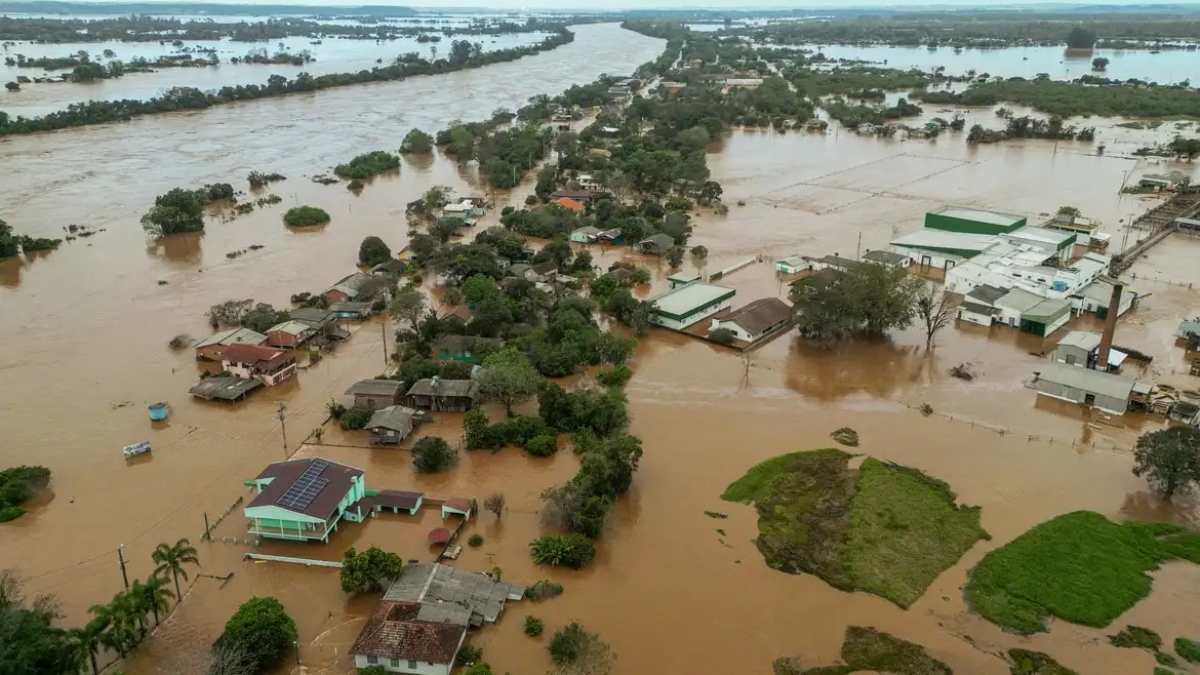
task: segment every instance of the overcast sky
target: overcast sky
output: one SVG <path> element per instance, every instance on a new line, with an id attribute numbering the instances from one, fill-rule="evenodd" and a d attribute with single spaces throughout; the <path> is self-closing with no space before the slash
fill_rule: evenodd
<path id="1" fill-rule="evenodd" d="M 752 0 L 748 3 L 737 0 L 605 0 L 593 4 L 581 3 L 577 0 L 422 0 L 410 3 L 399 0 L 210 0 L 235 4 L 286 4 L 332 6 L 375 5 L 394 5 L 433 9 L 476 7 L 480 8 L 518 10 L 524 9 L 539 10 L 573 8 L 580 10 L 608 9 L 613 10 L 662 8 L 667 9 L 737 9 L 744 10 L 837 7 L 917 7 L 934 5 L 964 7 L 995 7 L 1007 5 L 1040 6 L 1065 5 L 1115 5 L 1122 6 L 1132 4 L 1118 0 L 1093 0 L 1056 3 L 1045 0 L 1010 0 L 1003 2 L 990 2 L 966 0 L 851 0 L 845 3 L 834 0 L 813 0 L 799 3 L 794 0 Z M 1135 4 L 1200 4 L 1199 0 L 1138 0 Z"/>

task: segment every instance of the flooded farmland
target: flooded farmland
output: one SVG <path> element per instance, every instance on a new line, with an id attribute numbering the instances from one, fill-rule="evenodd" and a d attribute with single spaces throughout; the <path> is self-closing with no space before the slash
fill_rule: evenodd
<path id="1" fill-rule="evenodd" d="M 499 625 L 471 636 L 499 672 L 536 673 L 551 667 L 543 642 L 522 635 L 521 616 L 533 612 L 553 627 L 577 619 L 614 647 L 618 673 L 766 673 L 775 657 L 797 654 L 807 666 L 833 662 L 846 625 L 871 625 L 922 645 L 960 673 L 1008 673 L 997 652 L 1016 645 L 1046 651 L 1079 672 L 1116 675 L 1152 669 L 1149 653 L 1108 648 L 1103 631 L 1056 623 L 1048 634 L 1019 639 L 966 612 L 959 589 L 979 558 L 1039 522 L 1063 512 L 1090 508 L 1110 516 L 1193 521 L 1193 503 L 1162 506 L 1129 471 L 1132 440 L 1161 422 L 1130 415 L 1120 420 L 1085 417 L 1073 406 L 1047 404 L 1023 386 L 1047 345 L 1031 336 L 969 326 L 946 328 L 928 355 L 916 330 L 830 352 L 784 336 L 742 358 L 688 337 L 656 331 L 638 345 L 629 386 L 632 428 L 646 448 L 632 491 L 617 503 L 593 566 L 580 572 L 533 568 L 526 547 L 540 530 L 539 492 L 574 475 L 577 462 L 568 452 L 537 460 L 515 450 L 470 454 L 449 474 L 418 476 L 406 451 L 342 447 L 342 433 L 331 429 L 322 447 L 299 442 L 324 420 L 326 401 L 385 367 L 380 324 L 365 323 L 345 346 L 292 381 L 235 408 L 192 402 L 184 393 L 198 375 L 190 353 L 172 354 L 165 343 L 177 334 L 205 335 L 203 311 L 221 299 L 250 297 L 280 305 L 294 292 L 319 290 L 351 271 L 360 238 L 374 233 L 396 249 L 407 241 L 403 206 L 434 184 L 481 192 L 473 173 L 442 157 L 404 164 L 398 176 L 378 178 L 357 197 L 340 185 L 318 186 L 306 178 L 362 151 L 395 147 L 411 126 L 430 131 L 612 72 L 624 73 L 659 54 L 662 43 L 607 25 L 578 27 L 576 42 L 547 54 L 462 73 L 343 89 L 0 141 L 0 215 L 19 232 L 52 237 L 70 222 L 107 230 L 43 256 L 0 262 L 0 446 L 6 465 L 37 463 L 54 469 L 52 487 L 25 517 L 3 526 L 0 568 L 20 566 L 34 590 L 58 594 L 70 624 L 121 587 L 115 550 L 122 544 L 133 577 L 150 573 L 149 551 L 160 541 L 199 537 L 205 519 L 233 510 L 199 548 L 203 573 L 231 579 L 197 578 L 186 601 L 127 666 L 131 675 L 189 672 L 229 615 L 250 595 L 278 596 L 300 627 L 300 661 L 309 673 L 352 673 L 347 653 L 374 599 L 346 599 L 331 570 L 243 561 L 245 528 L 236 501 L 264 464 L 285 457 L 276 401 L 287 401 L 287 454 L 322 457 L 365 469 L 369 489 L 413 489 L 439 496 L 479 496 L 505 491 L 509 509 L 498 523 L 489 513 L 470 524 L 487 542 L 459 559 L 465 569 L 501 568 L 506 579 L 527 583 L 547 577 L 565 584 L 564 596 L 536 606 L 510 604 Z M 708 161 L 731 213 L 700 217 L 691 243 L 709 248 L 705 270 L 717 270 L 758 255 L 764 259 L 722 280 L 738 291 L 736 304 L 787 293 L 769 261 L 795 253 L 856 255 L 920 227 L 924 212 L 947 201 L 1037 217 L 1067 203 L 1080 207 L 1120 243 L 1123 221 L 1157 202 L 1118 194 L 1127 175 L 1193 167 L 1095 155 L 1091 145 L 1032 141 L 973 148 L 951 133 L 933 142 L 738 130 L 713 149 Z M 875 596 L 837 592 L 815 578 L 768 570 L 752 543 L 756 530 L 753 508 L 718 501 L 723 488 L 754 463 L 783 452 L 827 446 L 829 432 L 844 425 L 859 431 L 862 452 L 924 470 L 952 485 L 962 502 L 983 507 L 982 524 L 994 538 L 975 546 L 907 612 Z M 1145 302 L 1118 324 L 1118 342 L 1155 355 L 1151 376 L 1186 384 L 1183 353 L 1170 336 L 1179 318 L 1200 314 L 1200 295 L 1178 284 L 1200 283 L 1200 241 L 1175 235 L 1134 267 Z M 284 203 L 228 222 L 211 222 L 203 236 L 148 244 L 136 220 L 156 196 L 173 187 L 242 179 L 251 170 L 280 171 L 290 178 L 271 187 Z M 378 544 L 409 558 L 428 558 L 424 535 L 435 520 L 429 512 L 418 518 L 377 518 L 364 525 L 345 522 L 328 546 L 268 543 L 259 551 L 334 559 L 348 546 Z M 1193 607 L 1196 567 L 1169 563 L 1150 597 L 1129 613 L 1169 638 L 1200 633 Z M 323 207 L 333 220 L 318 232 L 287 232 L 279 215 L 297 202 Z M 152 439 L 153 458 L 126 466 L 117 453 L 122 444 Z M 144 405 L 165 398 L 175 407 L 169 423 L 151 428 Z M 456 439 L 462 418 L 441 414 L 430 432 Z M 951 378 L 946 369 L 968 361 L 981 375 L 971 383 Z M 1105 128 L 1115 147 L 1137 147 L 1133 130 Z M 252 244 L 266 248 L 232 260 L 224 255 Z M 531 184 L 496 200 L 519 204 Z M 625 252 L 594 251 L 603 267 Z M 666 287 L 664 266 L 656 268 L 655 288 Z M 936 412 L 926 418 L 913 408 L 927 402 Z M 726 521 L 708 519 L 705 509 L 728 513 Z"/>

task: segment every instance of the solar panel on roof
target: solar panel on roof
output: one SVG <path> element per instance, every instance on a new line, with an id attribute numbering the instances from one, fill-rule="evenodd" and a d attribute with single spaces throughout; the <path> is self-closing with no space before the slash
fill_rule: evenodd
<path id="1" fill-rule="evenodd" d="M 312 461 L 303 473 L 277 501 L 278 505 L 294 510 L 301 511 L 308 507 L 316 497 L 328 485 L 329 480 L 319 476 L 330 464 L 323 460 L 317 459 Z"/>

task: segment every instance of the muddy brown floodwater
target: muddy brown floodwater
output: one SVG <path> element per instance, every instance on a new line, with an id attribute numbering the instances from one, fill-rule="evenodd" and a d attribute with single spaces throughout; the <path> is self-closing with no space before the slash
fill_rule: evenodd
<path id="1" fill-rule="evenodd" d="M 1055 514 L 1088 508 L 1110 515 L 1195 522 L 1193 503 L 1162 506 L 1130 472 L 1130 447 L 1139 432 L 1162 425 L 1154 419 L 1091 417 L 1070 406 L 1045 403 L 1022 385 L 1052 342 L 973 326 L 946 328 L 931 355 L 915 329 L 834 351 L 817 350 L 786 335 L 742 358 L 688 337 L 656 331 L 638 345 L 629 390 L 634 433 L 644 439 L 645 454 L 633 488 L 614 510 L 594 565 L 581 572 L 534 569 L 527 544 L 539 531 L 539 492 L 573 475 L 578 463 L 569 453 L 536 460 L 514 451 L 469 454 L 446 475 L 417 476 L 405 451 L 342 447 L 357 440 L 330 429 L 323 447 L 300 444 L 323 420 L 325 402 L 384 366 L 380 323 L 365 323 L 348 343 L 291 382 L 235 407 L 195 403 L 184 394 L 198 374 L 189 352 L 174 354 L 165 345 L 176 333 L 206 334 L 202 314 L 209 305 L 235 296 L 283 304 L 292 292 L 319 290 L 351 270 L 361 237 L 376 233 L 395 249 L 405 244 L 404 204 L 433 184 L 477 191 L 476 177 L 441 157 L 404 165 L 399 176 L 378 179 L 359 196 L 306 179 L 358 152 L 395 146 L 410 126 L 436 130 L 454 118 L 475 119 L 605 72 L 625 72 L 656 55 L 663 44 L 607 25 L 580 27 L 575 43 L 549 54 L 474 71 L 14 139 L 0 143 L 0 215 L 19 231 L 49 236 L 71 222 L 108 230 L 47 255 L 0 263 L 0 457 L 5 465 L 37 463 L 54 469 L 52 488 L 23 518 L 3 526 L 0 567 L 21 567 L 32 590 L 58 594 L 70 624 L 121 588 L 115 550 L 122 543 L 134 577 L 150 573 L 149 551 L 159 542 L 200 536 L 205 512 L 215 519 L 246 493 L 241 483 L 286 453 L 274 409 L 287 401 L 287 454 L 323 457 L 364 468 L 369 488 L 415 488 L 437 496 L 507 494 L 509 509 L 498 523 L 489 513 L 470 524 L 487 542 L 459 559 L 464 569 L 502 568 L 504 577 L 526 583 L 549 577 L 566 585 L 564 596 L 538 605 L 511 604 L 500 623 L 471 636 L 498 672 L 535 673 L 550 669 L 545 642 L 522 635 L 522 615 L 535 613 L 553 629 L 572 619 L 601 634 L 618 655 L 616 673 L 765 674 L 776 656 L 797 655 L 813 666 L 835 660 L 845 625 L 871 625 L 924 645 L 958 672 L 987 675 L 1008 672 L 997 652 L 1016 645 L 1046 651 L 1080 672 L 1103 675 L 1150 671 L 1150 654 L 1109 648 L 1102 631 L 1061 624 L 1032 639 L 1007 635 L 967 612 L 960 595 L 968 571 L 984 554 Z M 708 272 L 760 255 L 765 260 L 725 277 L 740 302 L 787 293 L 769 261 L 794 253 L 854 255 L 921 226 L 923 212 L 946 201 L 1037 216 L 1069 203 L 1100 219 L 1119 242 L 1121 220 L 1150 207 L 1154 200 L 1116 196 L 1126 174 L 1168 169 L 1090 153 L 1089 146 L 1032 142 L 969 149 L 953 134 L 932 143 L 738 131 L 713 148 L 710 164 L 731 209 L 728 217 L 699 216 L 693 242 L 709 248 Z M 837 592 L 814 578 L 769 571 L 752 544 L 756 529 L 753 508 L 719 502 L 721 490 L 754 463 L 784 452 L 830 445 L 829 432 L 843 425 L 859 430 L 862 452 L 922 469 L 952 485 L 963 502 L 980 505 L 992 540 L 977 545 L 907 612 L 875 596 Z M 186 601 L 127 665 L 131 674 L 201 673 L 196 661 L 235 608 L 253 594 L 278 596 L 300 627 L 300 661 L 309 673 L 349 673 L 347 653 L 374 598 L 345 598 L 332 570 L 245 561 L 244 524 L 236 507 L 199 548 L 204 573 L 232 579 L 196 578 Z M 1150 377 L 1192 387 L 1171 334 L 1180 317 L 1200 314 L 1200 295 L 1173 283 L 1200 283 L 1197 240 L 1174 236 L 1134 267 L 1145 302 L 1120 322 L 1117 342 L 1155 355 Z M 211 222 L 204 236 L 148 244 L 136 221 L 156 195 L 176 186 L 240 180 L 252 169 L 284 172 L 290 180 L 271 187 L 285 202 L 229 222 Z M 427 513 L 411 522 L 396 517 L 344 525 L 327 546 L 266 543 L 259 550 L 334 559 L 348 546 L 378 544 L 413 559 L 430 556 L 422 538 L 436 517 Z M 1169 638 L 1200 635 L 1200 618 L 1193 611 L 1198 567 L 1164 565 L 1153 593 L 1129 614 Z M 334 219 L 320 231 L 288 232 L 279 213 L 296 202 L 322 206 Z M 153 457 L 126 466 L 117 453 L 122 444 L 152 439 Z M 164 398 L 175 408 L 169 422 L 150 427 L 144 405 Z M 461 417 L 443 414 L 427 432 L 457 438 Z M 949 366 L 970 361 L 981 377 L 968 383 L 947 376 Z M 1127 130 L 1106 129 L 1116 147 L 1137 147 Z M 267 247 L 230 261 L 223 254 L 257 243 Z M 626 252 L 595 251 L 605 267 Z M 528 184 L 497 202 L 518 202 L 532 187 Z M 665 270 L 654 262 L 656 290 L 665 286 Z M 924 402 L 937 412 L 926 418 L 912 408 Z M 726 512 L 728 520 L 709 520 L 704 510 Z"/>

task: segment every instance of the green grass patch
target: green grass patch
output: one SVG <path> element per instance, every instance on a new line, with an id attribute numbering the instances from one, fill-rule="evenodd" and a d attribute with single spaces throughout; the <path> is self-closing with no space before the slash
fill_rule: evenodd
<path id="1" fill-rule="evenodd" d="M 1161 562 L 1173 559 L 1200 561 L 1200 537 L 1173 525 L 1130 522 L 1118 525 L 1097 513 L 1082 511 L 1062 515 L 1035 527 L 1004 546 L 987 554 L 972 572 L 964 593 L 969 608 L 1005 629 L 1025 635 L 1045 630 L 1051 616 L 1091 627 L 1105 627 L 1149 593 L 1153 579 L 1146 572 L 1156 569 Z"/>
<path id="2" fill-rule="evenodd" d="M 991 538 L 980 525 L 980 509 L 976 507 L 958 507 L 949 486 L 918 471 L 868 458 L 861 465 L 857 494 L 851 503 L 849 531 L 844 553 L 847 570 L 858 588 L 882 596 L 905 608 L 917 600 L 942 571 L 954 565 L 963 554 L 980 539 Z"/>
<path id="3" fill-rule="evenodd" d="M 1159 651 L 1155 651 L 1154 653 L 1156 661 L 1161 665 L 1174 667 L 1178 665 L 1178 660 L 1172 655 L 1168 653 Z"/>
<path id="4" fill-rule="evenodd" d="M 978 539 L 989 536 L 981 527 L 978 508 L 958 507 L 950 487 L 916 470 L 867 458 L 858 470 L 849 469 L 850 455 L 839 450 L 827 449 L 787 454 L 758 464 L 725 491 L 723 499 L 754 503 L 759 516 L 759 536 L 756 543 L 769 566 L 786 572 L 814 574 L 839 590 L 872 592 L 906 608 L 919 598 L 940 573 L 955 563 Z"/>
<path id="5" fill-rule="evenodd" d="M 1138 648 L 1156 651 L 1161 647 L 1162 643 L 1161 637 L 1153 630 L 1143 627 L 1130 625 L 1118 633 L 1109 637 L 1109 641 L 1113 646 L 1121 648 Z"/>
<path id="6" fill-rule="evenodd" d="M 1011 666 L 1010 671 L 1012 675 L 1079 675 L 1076 671 L 1061 665 L 1054 659 L 1045 653 L 1021 649 L 1009 649 L 1008 656 Z"/>
<path id="7" fill-rule="evenodd" d="M 1186 638 L 1181 637 L 1174 640 L 1174 650 L 1179 656 L 1190 663 L 1200 663 L 1200 642 Z"/>
<path id="8" fill-rule="evenodd" d="M 1155 667 L 1151 675 L 1179 675 L 1176 671 L 1166 668 L 1160 667 Z"/>
<path id="9" fill-rule="evenodd" d="M 773 664 L 774 675 L 846 675 L 862 671 L 874 671 L 896 675 L 953 675 L 952 669 L 928 655 L 923 647 L 869 627 L 849 626 L 846 631 L 841 652 L 842 665 L 826 666 L 803 669 L 798 659 L 786 658 L 776 660 Z"/>

